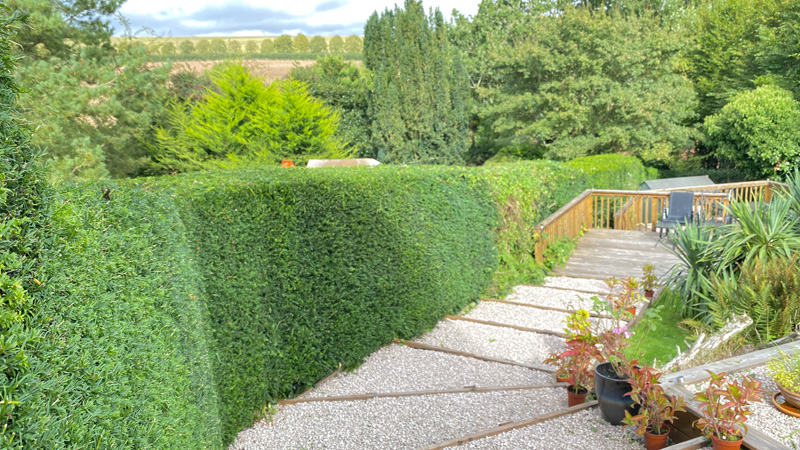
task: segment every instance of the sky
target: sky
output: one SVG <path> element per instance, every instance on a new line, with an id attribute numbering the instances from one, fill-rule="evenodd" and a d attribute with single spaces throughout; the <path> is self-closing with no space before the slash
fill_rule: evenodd
<path id="1" fill-rule="evenodd" d="M 149 27 L 158 36 L 278 36 L 282 34 L 296 35 L 299 31 L 306 35 L 362 35 L 365 22 L 374 11 L 383 12 L 387 7 L 393 8 L 395 3 L 402 3 L 402 0 L 268 0 L 264 1 L 246 0 L 231 1 L 219 0 L 127 0 L 119 11 L 130 23 L 131 31 L 136 32 L 143 27 Z M 448 21 L 454 8 L 466 15 L 476 15 L 479 0 L 423 0 L 425 9 L 438 7 Z M 123 34 L 124 27 L 114 22 L 115 35 Z"/>

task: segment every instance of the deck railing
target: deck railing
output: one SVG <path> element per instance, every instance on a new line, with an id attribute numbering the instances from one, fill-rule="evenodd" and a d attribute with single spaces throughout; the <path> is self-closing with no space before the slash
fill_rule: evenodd
<path id="1" fill-rule="evenodd" d="M 537 236 L 535 255 L 536 261 L 543 261 L 545 251 L 550 244 L 563 237 L 577 238 L 584 229 L 601 228 L 623 230 L 657 231 L 657 223 L 663 211 L 668 207 L 669 192 L 674 191 L 691 191 L 695 193 L 694 202 L 694 211 L 698 220 L 706 222 L 727 223 L 727 212 L 726 206 L 734 199 L 751 202 L 759 200 L 769 201 L 774 190 L 786 188 L 784 184 L 767 180 L 751 182 L 719 184 L 715 185 L 652 191 L 587 190 L 565 205 L 543 221 L 536 227 L 534 232 Z"/>

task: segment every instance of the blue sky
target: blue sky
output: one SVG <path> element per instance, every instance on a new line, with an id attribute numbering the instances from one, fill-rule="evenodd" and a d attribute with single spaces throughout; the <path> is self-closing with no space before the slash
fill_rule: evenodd
<path id="1" fill-rule="evenodd" d="M 128 0 L 119 11 L 129 20 L 133 32 L 145 27 L 150 28 L 159 36 L 277 36 L 283 34 L 293 35 L 301 32 L 307 35 L 362 35 L 364 23 L 374 11 L 393 7 L 397 0 L 317 0 L 259 1 L 247 0 L 231 1 L 209 0 Z M 454 8 L 464 14 L 473 15 L 477 13 L 479 0 L 429 0 L 422 2 L 426 9 L 438 7 L 448 20 Z M 120 35 L 124 28 L 115 23 L 115 34 Z"/>

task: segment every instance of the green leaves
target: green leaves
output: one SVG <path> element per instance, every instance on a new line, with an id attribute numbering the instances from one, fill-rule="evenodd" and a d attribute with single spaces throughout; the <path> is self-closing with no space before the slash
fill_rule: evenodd
<path id="1" fill-rule="evenodd" d="M 704 126 L 707 137 L 708 144 L 715 148 L 718 155 L 733 161 L 752 178 L 780 177 L 792 170 L 800 163 L 800 105 L 793 97 L 791 92 L 768 84 L 749 91 L 741 92 L 733 96 L 728 104 L 724 106 L 718 114 L 706 118 Z"/>
<path id="2" fill-rule="evenodd" d="M 153 147 L 154 169 L 160 172 L 184 172 L 214 167 L 243 165 L 258 161 L 262 163 L 276 163 L 283 159 L 291 159 L 300 164 L 311 158 L 345 158 L 351 153 L 337 136 L 339 115 L 319 100 L 310 96 L 304 84 L 293 80 L 281 81 L 266 87 L 238 63 L 220 66 L 212 77 L 213 86 L 198 103 L 173 103 L 168 113 L 168 126 L 156 130 L 157 146 Z"/>

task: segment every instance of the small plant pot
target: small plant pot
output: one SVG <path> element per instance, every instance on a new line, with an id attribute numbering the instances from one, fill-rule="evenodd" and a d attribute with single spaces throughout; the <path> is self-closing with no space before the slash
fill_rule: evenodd
<path id="1" fill-rule="evenodd" d="M 654 296 L 654 291 L 652 290 L 645 290 L 644 294 L 647 299 L 652 299 Z"/>
<path id="2" fill-rule="evenodd" d="M 646 450 L 660 450 L 666 447 L 668 442 L 669 434 L 669 428 L 662 434 L 655 434 L 650 432 L 650 427 L 645 431 L 644 436 L 645 446 Z"/>
<path id="3" fill-rule="evenodd" d="M 637 315 L 636 314 L 636 307 L 629 307 L 624 309 L 633 316 Z"/>
<path id="4" fill-rule="evenodd" d="M 585 403 L 588 392 L 586 389 L 581 389 L 577 391 L 574 390 L 574 385 L 572 385 L 567 387 L 568 401 L 568 407 L 576 406 Z"/>
<path id="5" fill-rule="evenodd" d="M 743 441 L 741 437 L 737 440 L 733 441 L 725 440 L 718 438 L 712 434 L 712 450 L 736 450 L 740 449 Z"/>
<path id="6" fill-rule="evenodd" d="M 566 382 L 570 381 L 569 380 L 569 376 L 564 377 L 560 376 L 556 376 L 555 378 L 557 383 Z"/>
<path id="7" fill-rule="evenodd" d="M 611 363 L 606 362 L 600 364 L 595 367 L 595 390 L 599 404 L 599 408 L 604 419 L 612 425 L 621 425 L 626 410 L 632 415 L 638 414 L 639 409 L 639 405 L 634 403 L 632 398 L 624 394 L 631 392 L 632 388 L 627 379 L 619 379 L 614 372 Z"/>
<path id="8" fill-rule="evenodd" d="M 779 390 L 787 403 L 788 403 L 796 408 L 800 409 L 800 393 L 794 392 L 787 389 L 779 383 L 776 382 Z"/>

